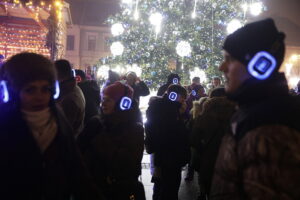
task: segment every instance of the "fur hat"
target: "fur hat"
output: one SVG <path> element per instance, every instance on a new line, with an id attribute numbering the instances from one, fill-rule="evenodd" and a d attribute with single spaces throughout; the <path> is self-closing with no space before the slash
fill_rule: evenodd
<path id="1" fill-rule="evenodd" d="M 114 100 L 116 102 L 120 101 L 122 97 L 126 96 L 132 99 L 133 97 L 133 89 L 128 85 L 124 84 L 120 82 L 115 82 L 104 89 L 103 94 L 104 96 L 108 96 Z"/>
<path id="2" fill-rule="evenodd" d="M 9 59 L 7 61 L 3 66 L 1 70 L 1 79 L 7 80 L 9 84 L 14 90 L 17 94 L 25 85 L 33 81 L 40 80 L 47 80 L 54 88 L 56 77 L 56 73 L 54 65 L 49 59 L 41 55 L 33 53 L 29 53 L 25 52 L 25 53 L 16 54 Z"/>
<path id="3" fill-rule="evenodd" d="M 223 49 L 227 51 L 230 55 L 238 60 L 247 66 L 249 62 L 253 57 L 257 53 L 261 51 L 266 51 L 273 55 L 277 61 L 277 70 L 283 61 L 285 50 L 284 40 L 285 36 L 284 33 L 279 32 L 276 27 L 272 18 L 267 19 L 251 23 L 248 24 L 229 35 L 226 39 L 224 43 Z"/>

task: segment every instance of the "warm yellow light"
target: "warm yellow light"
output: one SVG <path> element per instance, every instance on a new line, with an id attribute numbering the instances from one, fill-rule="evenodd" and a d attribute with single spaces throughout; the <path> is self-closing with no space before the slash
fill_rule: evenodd
<path id="1" fill-rule="evenodd" d="M 293 61 L 297 61 L 298 57 L 300 56 L 295 54 L 291 56 L 291 60 Z"/>
<path id="2" fill-rule="evenodd" d="M 45 2 L 41 1 L 40 5 L 41 4 L 43 7 L 45 4 Z"/>
<path id="3" fill-rule="evenodd" d="M 62 5 L 62 3 L 58 0 L 56 1 L 55 2 L 55 6 L 57 7 L 61 7 Z"/>

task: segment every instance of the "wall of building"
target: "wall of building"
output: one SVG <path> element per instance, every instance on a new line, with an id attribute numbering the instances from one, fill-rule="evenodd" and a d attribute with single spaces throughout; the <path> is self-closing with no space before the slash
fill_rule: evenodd
<path id="1" fill-rule="evenodd" d="M 74 36 L 74 47 L 72 51 L 67 43 L 67 48 L 65 58 L 73 64 L 74 68 L 86 70 L 90 66 L 94 65 L 102 58 L 110 55 L 110 50 L 106 43 L 107 40 L 110 36 L 110 28 L 106 26 L 93 26 L 75 25 L 71 25 L 68 29 L 67 37 Z"/>

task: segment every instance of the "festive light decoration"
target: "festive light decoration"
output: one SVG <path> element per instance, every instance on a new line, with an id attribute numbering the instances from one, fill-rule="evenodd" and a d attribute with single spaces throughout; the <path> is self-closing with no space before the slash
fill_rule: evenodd
<path id="1" fill-rule="evenodd" d="M 196 0 L 167 0 L 149 0 L 145 1 L 135 0 L 129 2 L 122 1 L 121 6 L 121 11 L 108 19 L 108 23 L 112 25 L 120 22 L 126 29 L 121 36 L 111 37 L 108 44 L 112 45 L 115 42 L 121 42 L 127 49 L 119 56 L 111 56 L 101 59 L 99 66 L 107 63 L 113 70 L 117 65 L 124 66 L 131 65 L 135 63 L 143 70 L 142 77 L 148 83 L 151 88 L 156 88 L 165 83 L 167 75 L 172 72 L 178 73 L 181 77 L 181 84 L 190 84 L 189 71 L 191 71 L 196 67 L 206 71 L 208 79 L 214 76 L 222 76 L 218 69 L 219 65 L 223 59 L 222 45 L 227 34 L 227 28 L 230 33 L 247 22 L 248 11 L 250 14 L 250 5 L 261 1 L 255 0 L 204 0 L 200 1 Z M 247 3 L 247 9 L 243 9 L 242 3 Z M 234 21 L 234 19 L 239 20 L 239 24 Z M 232 21 L 236 23 L 229 23 Z M 121 67 L 122 69 L 127 67 Z"/>
<path id="2" fill-rule="evenodd" d="M 230 22 L 229 23 L 227 26 L 227 33 L 230 34 L 234 32 L 238 29 L 242 27 L 242 24 L 239 20 L 235 19 Z"/>
<path id="3" fill-rule="evenodd" d="M 115 36 L 121 35 L 124 31 L 124 28 L 122 24 L 118 23 L 114 24 L 113 24 L 111 28 L 112 35 Z"/>
<path id="4" fill-rule="evenodd" d="M 97 73 L 97 77 L 102 79 L 106 79 L 105 80 L 109 77 L 108 76 L 109 67 L 107 65 L 103 65 L 99 67 Z"/>
<path id="5" fill-rule="evenodd" d="M 205 71 L 200 69 L 199 67 L 195 67 L 191 72 L 190 70 L 190 77 L 189 77 L 191 81 L 194 77 L 199 77 L 201 82 L 201 83 L 205 83 L 207 81 L 207 77 Z"/>
<path id="6" fill-rule="evenodd" d="M 177 45 L 176 50 L 177 54 L 182 57 L 189 56 L 191 53 L 191 48 L 190 44 L 186 41 L 180 41 Z"/>
<path id="7" fill-rule="evenodd" d="M 121 42 L 115 42 L 111 45 L 110 49 L 113 55 L 116 56 L 122 55 L 123 51 L 124 51 L 124 47 Z"/>
<path id="8" fill-rule="evenodd" d="M 263 5 L 262 2 L 254 2 L 256 3 L 252 3 L 250 6 L 250 11 L 252 15 L 256 16 L 262 13 L 263 9 Z"/>
<path id="9" fill-rule="evenodd" d="M 48 1 L 46 2 L 37 0 L 33 1 L 17 0 L 8 0 L 0 3 L 0 7 L 4 7 L 6 11 L 8 17 L 2 15 L 2 23 L 0 23 L 0 54 L 3 54 L 7 58 L 15 54 L 25 51 L 33 52 L 44 55 L 50 58 L 50 49 L 46 45 L 49 40 L 48 35 L 48 29 L 47 20 L 53 10 L 59 24 L 62 19 L 63 0 Z M 15 17 L 14 13 L 23 13 Z M 63 39 L 61 38 L 55 42 L 59 43 Z M 61 32 L 58 36 L 62 37 Z M 23 14 L 24 18 L 21 17 Z"/>
<path id="10" fill-rule="evenodd" d="M 132 4 L 132 0 L 122 0 L 122 3 L 125 4 Z"/>

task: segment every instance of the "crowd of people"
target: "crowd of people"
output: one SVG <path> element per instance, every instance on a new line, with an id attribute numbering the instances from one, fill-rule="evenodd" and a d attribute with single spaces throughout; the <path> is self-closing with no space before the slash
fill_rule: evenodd
<path id="1" fill-rule="evenodd" d="M 296 91 L 290 92 L 284 73 L 279 72 L 285 53 L 284 33 L 278 31 L 272 19 L 266 19 L 248 24 L 228 36 L 223 44 L 224 60 L 219 68 L 224 74 L 225 80 L 223 84 L 221 78 L 216 76 L 212 78 L 212 87 L 207 93 L 198 76 L 193 78 L 191 85 L 182 87 L 180 75 L 173 73 L 167 77 L 167 82 L 158 89 L 157 96 L 151 97 L 146 112 L 147 120 L 144 125 L 139 107 L 141 96 L 150 95 L 149 87 L 132 71 L 122 77 L 114 71 L 109 71 L 109 78 L 101 90 L 94 80 L 88 80 L 83 70 L 73 70 L 69 61 L 61 59 L 54 62 L 41 55 L 26 52 L 15 55 L 4 62 L 0 69 L 0 194 L 3 199 L 54 200 L 106 200 L 145 200 L 145 190 L 139 179 L 144 150 L 151 155 L 151 171 L 153 186 L 153 200 L 178 200 L 178 193 L 182 177 L 182 168 L 187 165 L 187 174 L 185 181 L 193 180 L 195 170 L 198 175 L 199 195 L 197 200 L 287 199 L 285 200 L 300 199 L 300 193 L 298 189 L 300 182 L 300 81 Z"/>

